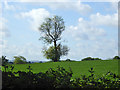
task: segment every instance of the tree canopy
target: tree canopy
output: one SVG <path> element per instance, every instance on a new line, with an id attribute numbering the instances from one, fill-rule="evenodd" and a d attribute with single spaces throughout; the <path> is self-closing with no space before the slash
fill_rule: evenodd
<path id="1" fill-rule="evenodd" d="M 56 56 L 55 51 L 55 47 L 54 46 L 50 46 L 48 49 L 44 48 L 43 50 L 44 56 L 48 59 L 52 59 L 50 60 L 55 61 L 55 54 Z M 67 46 L 64 45 L 63 47 L 60 43 L 57 47 L 58 54 L 57 59 L 58 61 L 62 55 L 63 56 L 67 55 L 69 50 Z"/>
<path id="2" fill-rule="evenodd" d="M 22 64 L 26 63 L 26 58 L 22 56 L 14 56 L 14 64 Z"/>
<path id="3" fill-rule="evenodd" d="M 62 18 L 58 16 L 55 16 L 51 18 L 46 18 L 45 20 L 42 24 L 39 29 L 41 33 L 42 31 L 43 35 L 43 36 L 40 37 L 40 41 L 41 39 L 46 43 L 52 44 L 50 43 L 55 42 L 57 42 L 55 41 L 61 40 L 61 35 L 62 33 L 65 29 L 64 22 Z"/>
<path id="4" fill-rule="evenodd" d="M 53 46 L 52 46 L 47 50 L 49 51 L 46 50 L 43 52 L 47 58 L 51 59 L 56 62 L 57 61 L 59 61 L 60 57 L 60 56 L 64 55 L 60 53 L 61 51 L 62 49 L 63 48 L 60 48 L 58 49 L 58 46 L 61 45 L 56 42 L 60 40 L 61 40 L 61 36 L 62 32 L 66 29 L 65 28 L 64 22 L 62 18 L 58 16 L 55 16 L 51 18 L 46 18 L 45 20 L 39 28 L 39 30 L 41 33 L 40 41 L 41 40 L 42 40 L 46 43 L 48 44 L 52 44 L 53 42 Z M 64 48 L 68 46 L 63 46 Z M 64 53 L 65 56 L 66 51 L 65 53 L 63 52 L 62 53 Z M 52 56 L 50 55 L 48 54 L 52 54 Z M 67 48 L 66 50 L 68 51 Z M 58 50 L 60 49 L 61 49 L 61 50 Z"/>

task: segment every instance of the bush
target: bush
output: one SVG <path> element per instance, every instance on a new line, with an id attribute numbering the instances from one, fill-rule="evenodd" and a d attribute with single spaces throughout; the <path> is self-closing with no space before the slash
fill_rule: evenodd
<path id="1" fill-rule="evenodd" d="M 28 69 L 28 72 L 21 71 L 15 72 L 10 71 L 14 69 L 13 68 L 7 72 L 6 71 L 6 70 L 2 72 L 2 77 L 3 75 L 2 79 L 3 83 L 3 89 L 6 88 L 63 88 L 70 87 L 71 83 L 70 80 L 72 76 L 72 71 L 70 70 L 69 72 L 64 69 L 63 67 L 59 67 L 58 65 L 57 70 L 54 70 L 51 68 L 47 71 L 44 73 L 40 72 L 40 73 L 35 74 L 32 72 L 32 68 L 30 66 L 26 69 Z M 16 73 L 17 75 L 17 76 L 15 75 Z"/>
<path id="2" fill-rule="evenodd" d="M 46 70 L 46 74 L 50 77 L 51 77 L 53 84 L 55 88 L 67 88 L 71 86 L 71 82 L 70 82 L 72 75 L 73 74 L 71 70 L 69 72 L 67 71 L 62 67 L 59 67 L 58 65 L 57 70 L 53 70 L 51 67 L 47 72 Z"/>
<path id="3" fill-rule="evenodd" d="M 72 61 L 70 59 L 66 59 L 65 61 Z"/>
<path id="4" fill-rule="evenodd" d="M 88 57 L 83 59 L 80 61 L 84 61 L 93 60 L 102 60 L 100 58 L 96 58 Z"/>
<path id="5" fill-rule="evenodd" d="M 6 66 L 7 65 L 9 60 L 5 58 L 7 57 L 6 56 L 2 56 L 0 59 L 0 61 L 2 64 L 2 66 Z"/>
<path id="6" fill-rule="evenodd" d="M 2 88 L 4 89 L 8 88 L 12 89 L 17 88 L 99 88 L 119 88 L 120 84 L 120 76 L 117 75 L 111 72 L 109 72 L 105 74 L 98 78 L 97 79 L 94 73 L 94 69 L 92 68 L 89 70 L 90 74 L 89 76 L 83 75 L 82 74 L 80 78 L 72 79 L 72 74 L 73 74 L 71 70 L 67 71 L 62 67 L 57 66 L 57 70 L 51 69 L 53 68 L 47 69 L 49 70 L 44 73 L 40 72 L 41 73 L 36 73 L 36 74 L 32 72 L 32 68 L 30 66 L 27 68 L 28 70 L 27 72 L 21 71 L 16 72 L 12 72 L 12 71 L 14 67 L 12 65 L 9 69 L 9 71 L 7 72 L 3 70 L 2 75 L 2 86 L 3 84 Z"/>
<path id="7" fill-rule="evenodd" d="M 118 56 L 116 56 L 112 59 L 120 59 L 120 57 Z"/>

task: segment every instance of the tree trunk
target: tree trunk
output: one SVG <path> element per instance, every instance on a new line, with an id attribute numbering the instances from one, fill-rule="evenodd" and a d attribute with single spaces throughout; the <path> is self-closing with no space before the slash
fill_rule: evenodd
<path id="1" fill-rule="evenodd" d="M 54 41 L 55 53 L 55 57 L 54 62 L 57 62 L 58 61 L 58 57 L 57 46 L 56 41 Z"/>

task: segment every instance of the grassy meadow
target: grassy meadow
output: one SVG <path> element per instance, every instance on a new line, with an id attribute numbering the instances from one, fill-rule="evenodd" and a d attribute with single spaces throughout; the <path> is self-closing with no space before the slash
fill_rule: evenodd
<path id="1" fill-rule="evenodd" d="M 67 70 L 69 70 L 69 68 L 71 68 L 73 72 L 73 78 L 80 77 L 82 75 L 87 75 L 91 74 L 87 71 L 92 67 L 93 67 L 96 75 L 98 76 L 102 76 L 100 75 L 107 73 L 109 71 L 113 72 L 114 73 L 118 74 L 118 60 L 100 60 L 96 61 L 74 61 L 68 62 L 70 61 L 53 62 L 40 63 L 24 64 L 14 64 L 14 68 L 13 71 L 26 71 L 26 72 L 28 71 L 27 68 L 29 65 L 32 67 L 32 72 L 36 73 L 43 72 L 47 71 L 50 67 L 51 68 L 55 69 L 59 66 L 63 67 Z"/>

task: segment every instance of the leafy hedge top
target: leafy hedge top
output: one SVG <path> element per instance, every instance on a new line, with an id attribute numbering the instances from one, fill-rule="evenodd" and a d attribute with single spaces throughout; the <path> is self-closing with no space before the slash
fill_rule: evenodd
<path id="1" fill-rule="evenodd" d="M 73 73 L 71 69 L 68 71 L 67 71 L 62 67 L 58 66 L 57 69 L 58 70 L 51 69 L 53 68 L 48 69 L 45 73 L 39 72 L 41 73 L 36 73 L 36 74 L 32 72 L 32 68 L 30 66 L 27 68 L 28 70 L 27 72 L 21 71 L 16 72 L 12 72 L 12 71 L 14 68 L 12 65 L 7 72 L 5 71 L 2 72 L 2 84 L 3 89 L 8 88 L 12 88 L 10 89 L 17 88 L 119 88 L 120 84 L 120 76 L 117 75 L 111 72 L 109 72 L 105 74 L 98 78 L 97 79 L 94 73 L 94 69 L 92 68 L 89 70 L 90 74 L 89 76 L 83 75 L 82 74 L 80 78 L 72 79 L 72 75 Z M 8 67 L 5 68 L 8 69 Z"/>

